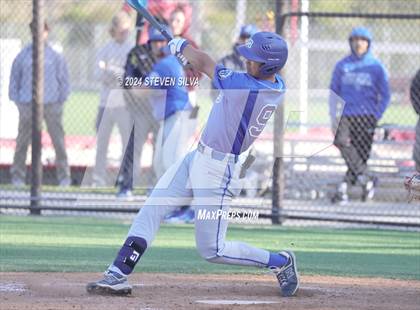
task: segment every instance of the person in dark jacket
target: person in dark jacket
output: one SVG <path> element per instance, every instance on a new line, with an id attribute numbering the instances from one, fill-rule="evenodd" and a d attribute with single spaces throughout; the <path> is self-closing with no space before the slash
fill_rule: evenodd
<path id="1" fill-rule="evenodd" d="M 420 116 L 420 71 L 419 69 L 412 81 L 410 89 L 410 96 L 411 102 L 416 113 Z M 420 173 L 420 117 L 419 118 L 416 127 L 416 138 L 414 147 L 413 152 L 413 158 L 415 162 L 417 172 Z"/>
<path id="2" fill-rule="evenodd" d="M 374 194 L 374 184 L 375 179 L 367 174 L 367 162 L 369 158 L 375 129 L 379 120 L 382 116 L 390 101 L 390 93 L 387 73 L 382 63 L 371 54 L 372 37 L 369 31 L 362 27 L 355 27 L 349 37 L 349 41 L 352 53 L 339 61 L 335 66 L 330 86 L 331 94 L 329 100 L 329 109 L 333 133 L 335 133 L 334 145 L 339 149 L 347 167 L 347 171 L 344 180 L 338 187 L 337 194 L 333 200 L 338 200 L 342 202 L 347 202 L 348 198 L 347 190 L 350 185 L 361 185 L 363 190 L 362 200 L 372 199 Z M 343 105 L 341 109 L 337 109 L 339 101 Z"/>

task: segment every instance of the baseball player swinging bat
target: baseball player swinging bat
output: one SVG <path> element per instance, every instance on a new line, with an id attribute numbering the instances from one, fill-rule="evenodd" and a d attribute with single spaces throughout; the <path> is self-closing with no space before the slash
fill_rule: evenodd
<path id="1" fill-rule="evenodd" d="M 238 52 L 247 59 L 247 72 L 235 72 L 214 61 L 208 53 L 193 47 L 185 38 L 174 38 L 168 42 L 170 53 L 182 60 L 182 56 L 187 60 L 199 71 L 207 75 L 221 92 L 215 101 L 197 147 L 171 166 L 162 176 L 132 223 L 125 240 L 114 260 L 106 270 L 102 279 L 87 284 L 86 289 L 91 294 L 113 294 L 126 295 L 131 294 L 132 287 L 128 282 L 128 277 L 133 271 L 142 256 L 151 245 L 165 216 L 181 206 L 192 204 L 196 214 L 194 226 L 197 249 L 201 257 L 211 263 L 267 268 L 276 276 L 281 294 L 286 297 L 295 295 L 299 287 L 299 280 L 295 254 L 291 251 L 271 252 L 243 242 L 226 240 L 226 234 L 229 222 L 227 215 L 233 198 L 239 194 L 240 185 L 241 155 L 245 153 L 262 132 L 277 107 L 281 104 L 285 89 L 285 84 L 281 76 L 277 73 L 286 63 L 288 56 L 287 42 L 280 36 L 271 32 L 256 32 L 247 43 L 238 47 Z M 163 29 L 136 0 L 128 0 L 129 4 L 137 10 L 158 29 Z"/>

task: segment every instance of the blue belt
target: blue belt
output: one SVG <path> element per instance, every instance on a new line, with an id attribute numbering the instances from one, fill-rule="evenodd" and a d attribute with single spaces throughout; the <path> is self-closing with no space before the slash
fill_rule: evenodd
<path id="1" fill-rule="evenodd" d="M 239 156 L 235 154 L 219 152 L 199 142 L 197 148 L 197 150 L 201 153 L 210 155 L 212 159 L 219 160 L 217 161 L 222 161 L 226 159 L 226 157 L 229 162 L 237 163 L 239 159 Z"/>

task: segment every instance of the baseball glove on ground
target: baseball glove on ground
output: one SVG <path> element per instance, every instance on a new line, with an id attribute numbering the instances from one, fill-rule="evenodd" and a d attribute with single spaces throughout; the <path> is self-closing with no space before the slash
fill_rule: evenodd
<path id="1" fill-rule="evenodd" d="M 414 200 L 420 200 L 420 173 L 416 172 L 411 176 L 407 176 L 404 183 L 405 187 L 408 192 L 408 198 L 409 202 L 413 201 Z"/>

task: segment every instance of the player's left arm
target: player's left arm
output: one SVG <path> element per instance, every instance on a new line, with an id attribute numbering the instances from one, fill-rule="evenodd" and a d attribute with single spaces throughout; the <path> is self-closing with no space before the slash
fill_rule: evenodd
<path id="1" fill-rule="evenodd" d="M 332 76 L 330 84 L 330 91 L 328 100 L 331 125 L 332 130 L 335 134 L 338 124 L 338 120 L 341 115 L 337 118 L 337 106 L 340 98 L 339 95 L 341 91 L 341 66 L 339 62 L 335 67 Z"/>
<path id="2" fill-rule="evenodd" d="M 208 54 L 204 52 L 199 49 L 195 48 L 184 39 L 178 38 L 169 41 L 168 45 L 172 54 L 180 58 L 184 65 L 188 62 L 198 71 L 203 73 L 207 75 L 211 79 L 213 79 L 216 65 L 216 63 Z"/>

